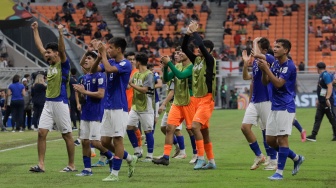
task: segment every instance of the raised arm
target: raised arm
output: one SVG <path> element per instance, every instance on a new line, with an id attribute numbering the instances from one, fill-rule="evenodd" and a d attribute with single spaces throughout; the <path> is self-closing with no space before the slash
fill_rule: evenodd
<path id="1" fill-rule="evenodd" d="M 108 62 L 106 49 L 102 43 L 100 42 L 98 45 L 98 49 L 100 53 L 101 57 L 101 62 L 103 63 L 105 70 L 105 72 L 110 73 L 117 73 L 118 71 L 117 67 L 113 66 L 111 66 L 109 62 Z M 99 70 L 101 71 L 100 67 L 98 67 L 98 72 Z M 98 57 L 97 60 L 99 59 Z"/>
<path id="2" fill-rule="evenodd" d="M 185 53 L 192 63 L 194 63 L 195 60 L 197 56 L 191 51 L 190 51 L 188 47 L 188 43 L 190 36 L 189 37 L 190 33 L 188 35 L 188 33 L 184 36 L 181 48 L 184 53 Z"/>
<path id="3" fill-rule="evenodd" d="M 258 37 L 254 39 L 253 44 L 253 50 L 254 54 L 253 54 L 255 58 L 257 58 L 261 59 L 266 60 L 266 58 L 265 54 L 262 54 L 260 49 L 258 43 L 261 38 L 262 37 Z"/>
<path id="4" fill-rule="evenodd" d="M 286 82 L 286 80 L 280 77 L 281 78 L 277 78 L 271 71 L 268 66 L 268 63 L 264 60 L 260 59 L 258 64 L 261 69 L 262 69 L 263 73 L 262 77 L 262 81 L 264 85 L 268 84 L 270 82 L 277 88 L 281 88 Z M 264 78 L 264 74 L 266 74 L 265 77 L 266 75 L 268 76 Z"/>
<path id="5" fill-rule="evenodd" d="M 212 56 L 204 45 L 204 44 L 201 37 L 200 36 L 197 31 L 197 28 L 196 31 L 193 31 L 194 42 L 199 48 L 206 61 L 207 66 L 214 66 L 214 60 L 213 56 Z"/>
<path id="6" fill-rule="evenodd" d="M 242 58 L 244 62 L 243 71 L 243 79 L 246 80 L 250 80 L 252 79 L 252 75 L 248 73 L 248 68 L 250 61 L 251 55 L 249 55 L 248 57 L 247 52 L 246 50 L 243 50 L 242 55 L 243 57 Z"/>
<path id="7" fill-rule="evenodd" d="M 164 82 L 168 82 L 173 79 L 175 75 L 174 74 L 173 72 L 169 71 L 168 70 L 168 66 L 164 66 L 163 73 L 163 78 Z"/>
<path id="8" fill-rule="evenodd" d="M 193 66 L 188 66 L 187 69 L 183 70 L 184 71 L 179 71 L 173 64 L 172 62 L 169 62 L 168 65 L 171 70 L 178 79 L 181 79 L 190 78 L 188 77 L 192 76 L 192 70 Z"/>
<path id="9" fill-rule="evenodd" d="M 61 63 L 65 63 L 66 59 L 65 44 L 64 45 L 63 30 L 64 26 L 61 24 L 59 25 L 58 26 L 59 36 L 58 45 L 58 49 L 61 61 Z"/>
<path id="10" fill-rule="evenodd" d="M 44 47 L 43 48 L 43 44 L 39 35 L 38 27 L 38 23 L 36 20 L 31 26 L 33 30 L 34 41 L 36 46 L 42 55 L 45 60 L 46 60 L 44 54 L 45 56 L 45 51 L 46 51 Z"/>

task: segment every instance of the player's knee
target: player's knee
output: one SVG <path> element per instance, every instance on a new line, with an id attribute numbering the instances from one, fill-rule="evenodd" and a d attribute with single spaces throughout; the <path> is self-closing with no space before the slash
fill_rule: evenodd
<path id="1" fill-rule="evenodd" d="M 48 130 L 44 129 L 39 129 L 38 132 L 38 136 L 41 140 L 41 138 L 44 139 L 45 139 L 48 133 Z"/>
<path id="2" fill-rule="evenodd" d="M 245 133 L 251 131 L 251 126 L 246 124 L 242 124 L 241 129 L 242 132 Z"/>

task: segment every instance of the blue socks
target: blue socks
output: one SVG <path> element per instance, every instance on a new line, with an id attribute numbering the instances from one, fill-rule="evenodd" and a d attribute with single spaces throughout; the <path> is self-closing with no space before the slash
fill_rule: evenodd
<path id="1" fill-rule="evenodd" d="M 266 139 L 265 130 L 262 130 L 263 139 L 263 143 L 266 151 L 267 156 L 268 156 L 272 159 L 270 160 L 275 160 L 277 156 L 277 151 L 273 148 L 272 148 L 267 144 Z"/>
<path id="2" fill-rule="evenodd" d="M 257 140 L 256 142 L 249 144 L 250 147 L 253 152 L 254 152 L 256 156 L 260 156 L 261 155 L 261 151 L 259 147 Z"/>
<path id="3" fill-rule="evenodd" d="M 278 158 L 278 170 L 284 170 L 284 169 L 286 162 L 289 152 L 289 148 L 281 147 L 279 147 Z"/>
<path id="4" fill-rule="evenodd" d="M 134 148 L 138 147 L 138 141 L 135 133 L 134 130 L 127 130 L 127 134 L 131 143 L 133 147 Z"/>
<path id="5" fill-rule="evenodd" d="M 293 151 L 289 149 L 288 157 L 293 160 L 295 160 L 293 159 L 297 156 L 296 155 Z"/>
<path id="6" fill-rule="evenodd" d="M 91 168 L 91 158 L 87 156 L 83 156 L 84 169 L 85 168 Z"/>
<path id="7" fill-rule="evenodd" d="M 122 163 L 122 159 L 121 159 L 114 157 L 112 160 L 112 169 L 116 171 L 119 171 Z"/>
<path id="8" fill-rule="evenodd" d="M 302 127 L 296 119 L 294 119 L 293 126 L 294 126 L 298 129 L 301 134 L 302 131 Z"/>
<path id="9" fill-rule="evenodd" d="M 181 150 L 184 150 L 185 149 L 184 138 L 183 136 L 176 136 L 177 140 L 178 143 Z"/>
<path id="10" fill-rule="evenodd" d="M 195 136 L 193 135 L 194 136 L 190 136 L 191 145 L 193 150 L 193 154 L 197 154 L 196 144 L 195 140 Z"/>
<path id="11" fill-rule="evenodd" d="M 123 159 L 127 159 L 128 154 L 127 151 L 124 151 Z"/>
<path id="12" fill-rule="evenodd" d="M 110 161 L 113 156 L 112 152 L 108 150 L 108 151 L 104 153 L 100 153 L 107 157 L 108 161 L 109 159 Z"/>
<path id="13" fill-rule="evenodd" d="M 179 142 L 178 141 L 175 135 L 173 137 L 173 145 L 175 145 Z"/>
<path id="14" fill-rule="evenodd" d="M 146 137 L 147 145 L 147 152 L 149 153 L 153 153 L 154 147 L 154 140 L 153 133 L 151 132 L 147 133 L 145 133 Z"/>

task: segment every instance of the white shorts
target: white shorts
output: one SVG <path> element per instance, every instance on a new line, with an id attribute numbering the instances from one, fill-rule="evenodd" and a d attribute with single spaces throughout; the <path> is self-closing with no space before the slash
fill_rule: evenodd
<path id="1" fill-rule="evenodd" d="M 260 124 L 260 128 L 263 130 L 265 130 L 267 122 L 267 119 L 271 110 L 271 102 L 269 101 L 265 101 L 267 102 L 253 103 L 249 103 L 249 104 L 245 112 L 245 113 L 242 124 L 248 124 L 257 125 L 259 122 Z"/>
<path id="2" fill-rule="evenodd" d="M 162 118 L 161 125 L 161 127 L 166 127 L 167 125 L 168 114 L 169 113 L 165 112 Z M 180 125 L 176 127 L 177 130 L 181 130 L 182 128 L 183 123 L 184 121 L 180 124 Z"/>
<path id="3" fill-rule="evenodd" d="M 101 136 L 110 137 L 124 137 L 125 133 L 126 133 L 127 125 L 128 113 L 122 110 L 123 109 L 113 110 L 106 110 L 105 108 L 102 121 L 101 132 Z"/>
<path id="4" fill-rule="evenodd" d="M 159 102 L 156 102 L 155 105 L 155 118 L 158 118 L 159 116 L 158 109 L 159 111 L 159 105 L 160 107 Z"/>
<path id="5" fill-rule="evenodd" d="M 153 130 L 154 120 L 154 110 L 153 112 L 145 113 L 139 113 L 133 110 L 132 109 L 129 113 L 129 117 L 127 125 L 132 126 L 136 126 L 137 128 L 139 120 L 143 131 L 148 131 Z"/>
<path id="6" fill-rule="evenodd" d="M 71 132 L 72 132 L 71 122 L 69 108 L 68 104 L 63 103 L 62 101 L 58 102 L 52 101 L 46 101 L 41 115 L 39 123 L 38 128 L 44 129 L 48 129 L 50 131 L 54 128 L 64 134 Z M 54 124 L 56 124 L 55 127 L 54 126 Z"/>
<path id="7" fill-rule="evenodd" d="M 81 120 L 80 123 L 80 139 L 98 140 L 100 140 L 101 136 L 101 122 L 97 121 L 87 121 Z"/>
<path id="8" fill-rule="evenodd" d="M 293 120 L 295 116 L 295 113 L 290 113 L 286 110 L 287 111 L 271 111 L 268 118 L 267 122 L 266 131 L 266 135 L 272 136 L 285 135 L 291 135 L 292 130 L 292 126 Z"/>

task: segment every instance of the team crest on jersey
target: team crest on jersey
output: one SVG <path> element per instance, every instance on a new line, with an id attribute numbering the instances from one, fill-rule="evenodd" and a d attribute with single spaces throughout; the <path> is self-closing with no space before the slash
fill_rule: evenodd
<path id="1" fill-rule="evenodd" d="M 96 78 L 93 78 L 92 81 L 93 84 L 97 83 L 96 82 Z"/>
<path id="2" fill-rule="evenodd" d="M 127 62 L 123 61 L 119 63 L 120 66 L 124 66 L 126 63 Z"/>

